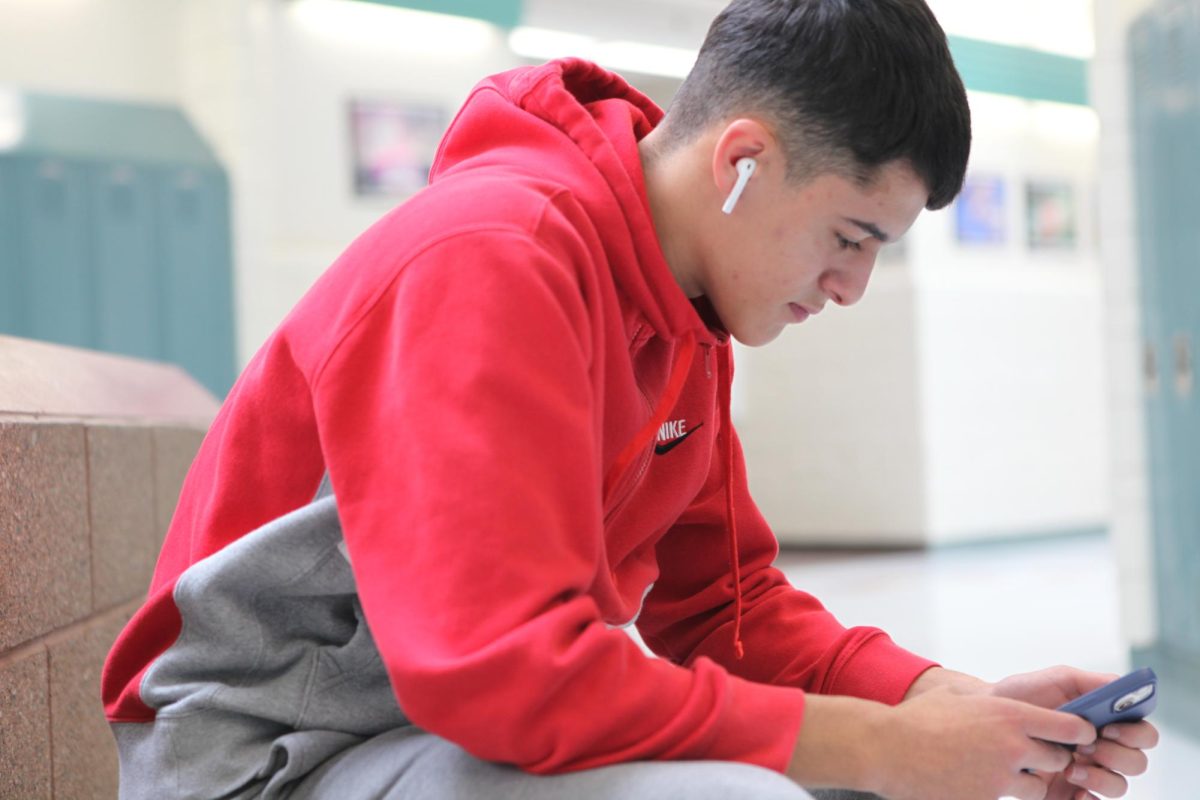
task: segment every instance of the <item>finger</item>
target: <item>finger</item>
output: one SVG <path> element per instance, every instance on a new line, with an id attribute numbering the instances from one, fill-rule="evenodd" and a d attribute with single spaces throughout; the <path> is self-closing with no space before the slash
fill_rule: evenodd
<path id="1" fill-rule="evenodd" d="M 1103 728 L 1100 734 L 1105 739 L 1119 742 L 1128 747 L 1144 750 L 1154 748 L 1159 742 L 1160 737 L 1157 728 L 1151 723 L 1144 721 L 1133 723 L 1111 724 Z"/>
<path id="2" fill-rule="evenodd" d="M 1145 773 L 1148 768 L 1148 757 L 1142 750 L 1126 747 L 1113 741 L 1101 740 L 1094 745 L 1081 747 L 1078 753 L 1087 757 L 1089 761 L 1112 771 L 1128 776 L 1137 776 Z"/>
<path id="3" fill-rule="evenodd" d="M 1037 740 L 1031 740 L 1031 748 L 1027 754 L 1023 766 L 1028 769 L 1051 774 L 1061 772 L 1068 768 L 1073 762 L 1072 753 L 1064 747 Z"/>
<path id="4" fill-rule="evenodd" d="M 1056 706 L 1106 685 L 1119 678 L 1116 674 L 1087 671 L 1064 665 L 1060 665 L 1032 675 L 1043 674 L 1050 678 L 1056 688 L 1066 698 L 1053 704 Z M 1048 704 L 1038 704 L 1047 707 L 1053 707 Z"/>
<path id="5" fill-rule="evenodd" d="M 1072 784 L 1086 789 L 1091 792 L 1112 798 L 1123 797 L 1128 789 L 1128 782 L 1123 776 L 1098 766 L 1075 763 L 1065 773 L 1067 780 Z"/>
<path id="6" fill-rule="evenodd" d="M 1076 692 L 1075 696 L 1079 696 L 1117 680 L 1120 676 L 1114 673 L 1102 673 L 1071 669 L 1068 674 L 1069 679 L 1073 680 Z"/>
<path id="7" fill-rule="evenodd" d="M 1021 800 L 1045 800 L 1048 789 L 1048 784 L 1044 778 L 1030 773 L 1019 772 L 1014 777 L 1004 796 L 1017 798 Z"/>
<path id="8" fill-rule="evenodd" d="M 1043 709 L 1033 706 L 1028 706 L 1024 713 L 1025 733 L 1029 736 L 1051 742 L 1066 744 L 1086 745 L 1096 740 L 1096 731 L 1091 723 L 1073 714 Z"/>

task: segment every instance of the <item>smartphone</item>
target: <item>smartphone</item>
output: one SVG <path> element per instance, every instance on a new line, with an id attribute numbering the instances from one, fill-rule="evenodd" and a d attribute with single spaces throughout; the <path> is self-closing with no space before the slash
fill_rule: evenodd
<path id="1" fill-rule="evenodd" d="M 1083 695 L 1062 706 L 1058 710 L 1075 714 L 1088 720 L 1098 729 L 1113 723 L 1141 720 L 1155 710 L 1157 698 L 1157 678 L 1152 668 L 1142 668 Z"/>

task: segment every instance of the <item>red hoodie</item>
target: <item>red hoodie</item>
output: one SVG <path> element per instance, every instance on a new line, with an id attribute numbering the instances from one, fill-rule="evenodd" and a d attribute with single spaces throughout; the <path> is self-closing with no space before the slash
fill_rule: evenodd
<path id="1" fill-rule="evenodd" d="M 674 280 L 659 246 L 645 193 L 637 145 L 663 113 L 618 77 L 583 61 L 569 60 L 497 75 L 475 88 L 442 143 L 428 187 L 363 234 L 315 285 L 255 356 L 231 392 L 188 475 L 145 605 L 119 638 L 104 669 L 106 711 L 113 722 L 151 722 L 156 712 L 139 691 L 143 675 L 180 635 L 181 618 L 172 593 L 183 571 L 250 532 L 310 502 L 324 475 L 329 475 L 361 604 L 397 701 L 410 720 L 486 759 L 548 773 L 640 759 L 720 759 L 785 769 L 801 725 L 806 692 L 853 695 L 895 704 L 930 662 L 907 653 L 876 629 L 842 627 L 812 596 L 793 589 L 773 567 L 777 544 L 749 496 L 741 453 L 727 414 L 731 347 L 704 302 L 691 303 Z M 647 657 L 619 627 L 633 620 L 658 659 Z"/>

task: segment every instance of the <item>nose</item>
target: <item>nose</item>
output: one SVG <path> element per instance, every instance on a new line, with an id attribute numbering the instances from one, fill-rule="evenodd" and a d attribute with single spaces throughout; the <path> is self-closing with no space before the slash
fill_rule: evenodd
<path id="1" fill-rule="evenodd" d="M 851 306 L 858 302 L 864 296 L 874 265 L 874 258 L 864 266 L 860 264 L 850 269 L 842 268 L 831 269 L 824 274 L 820 282 L 820 287 L 831 300 L 840 306 Z"/>

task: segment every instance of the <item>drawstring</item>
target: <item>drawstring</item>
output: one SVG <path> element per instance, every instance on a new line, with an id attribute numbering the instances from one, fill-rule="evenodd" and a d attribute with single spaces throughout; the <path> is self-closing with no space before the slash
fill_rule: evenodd
<path id="1" fill-rule="evenodd" d="M 730 409 L 732 372 L 729 346 L 723 346 L 718 351 L 718 400 L 720 405 L 721 445 L 725 476 L 726 524 L 734 590 L 734 653 L 740 661 L 744 656 L 744 647 L 741 638 L 743 603 L 738 542 L 734 505 L 733 472 L 733 435 Z M 643 450 L 655 436 L 676 404 L 693 362 L 697 346 L 696 337 L 692 335 L 683 340 L 674 360 L 666 388 L 650 419 L 617 457 L 605 478 L 603 488 L 604 497 L 608 498 L 616 483 Z"/>
<path id="2" fill-rule="evenodd" d="M 617 481 L 643 450 L 657 435 L 658 431 L 676 404 L 690 370 L 697 346 L 696 335 L 692 334 L 682 341 L 669 376 L 667 386 L 651 418 L 619 455 L 605 477 L 603 488 L 603 497 L 608 498 Z"/>
<path id="3" fill-rule="evenodd" d="M 726 519 L 734 592 L 734 626 L 733 641 L 736 658 L 740 661 L 744 656 L 744 648 L 741 638 L 741 628 L 743 603 L 737 530 L 734 509 L 733 466 L 733 434 L 730 411 L 732 382 L 730 352 L 731 347 L 727 345 L 718 351 L 718 373 L 722 447 L 725 470 Z"/>

